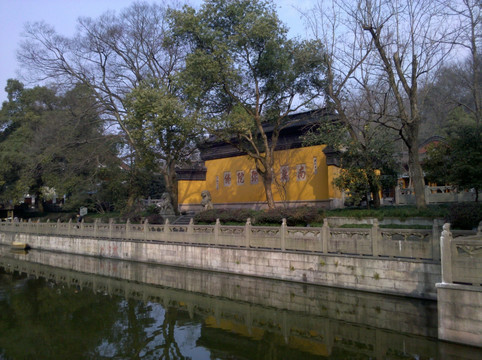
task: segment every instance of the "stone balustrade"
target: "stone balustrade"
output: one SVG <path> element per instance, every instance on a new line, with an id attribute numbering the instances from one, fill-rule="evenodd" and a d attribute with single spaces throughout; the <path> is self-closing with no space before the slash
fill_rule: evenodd
<path id="1" fill-rule="evenodd" d="M 196 225 L 192 222 L 188 225 L 173 225 L 167 220 L 164 225 L 149 224 L 146 220 L 143 224 L 133 224 L 128 221 L 124 224 L 93 222 L 95 223 L 53 222 L 8 222 L 0 223 L 0 231 L 42 235 L 51 235 L 84 238 L 115 239 L 120 241 L 161 242 L 196 245 L 206 245 L 241 248 L 268 249 L 287 251 L 356 255 L 379 257 L 417 259 L 440 261 L 440 222 L 435 220 L 431 229 L 403 229 L 381 228 L 375 218 L 371 228 L 352 228 L 330 227 L 326 218 L 322 227 L 288 227 L 285 221 L 279 226 L 252 226 L 249 218 L 244 226 L 223 226 L 218 220 L 215 225 Z M 454 232 L 455 235 L 470 235 L 474 232 Z"/>
<path id="2" fill-rule="evenodd" d="M 425 199 L 427 204 L 459 202 L 469 202 L 474 201 L 476 196 L 475 191 L 471 190 L 469 191 L 459 190 L 451 186 L 425 186 Z M 397 205 L 410 204 L 415 204 L 415 193 L 413 188 L 401 188 L 397 186 L 395 189 L 395 202 Z"/>
<path id="3" fill-rule="evenodd" d="M 450 224 L 445 224 L 441 239 L 443 260 L 442 265 L 442 282 L 448 284 L 462 284 L 467 285 L 482 286 L 482 221 L 478 229 L 478 233 L 474 235 L 454 238 L 452 231 L 450 229 Z"/>
<path id="4" fill-rule="evenodd" d="M 450 341 L 482 347 L 482 221 L 476 235 L 455 238 L 449 224 L 444 224 L 441 240 L 441 260 L 442 282 L 436 284 L 437 295 L 439 338 Z"/>

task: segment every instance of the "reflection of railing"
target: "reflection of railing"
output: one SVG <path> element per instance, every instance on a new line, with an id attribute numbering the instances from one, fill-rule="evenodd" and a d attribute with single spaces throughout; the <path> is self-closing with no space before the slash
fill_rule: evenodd
<path id="1" fill-rule="evenodd" d="M 471 191 L 460 191 L 455 188 L 451 186 L 425 186 L 425 195 L 426 203 L 434 203 L 457 202 L 466 202 L 475 200 L 475 192 Z M 413 188 L 404 188 L 396 187 L 395 194 L 396 204 L 415 204 L 415 193 Z"/>
<path id="2" fill-rule="evenodd" d="M 163 242 L 196 245 L 210 245 L 243 248 L 252 248 L 307 252 L 359 255 L 367 256 L 440 260 L 440 226 L 436 219 L 431 229 L 396 229 L 380 228 L 376 218 L 371 228 L 338 228 L 330 227 L 326 218 L 323 227 L 287 227 L 285 220 L 280 227 L 251 226 L 249 218 L 245 226 L 222 226 L 218 220 L 216 225 L 194 225 L 192 221 L 189 225 L 171 225 L 168 220 L 164 225 L 156 225 L 146 222 L 142 224 L 132 224 L 128 221 L 124 224 L 104 223 L 96 222 L 92 223 L 32 222 L 5 222 L 0 224 L 0 230 L 7 232 L 14 232 L 38 235 L 52 235 L 74 237 L 83 237 L 138 241 L 143 242 Z M 472 235 L 470 231 L 455 232 L 455 235 Z"/>
<path id="3" fill-rule="evenodd" d="M 442 279 L 443 283 L 456 283 L 469 285 L 482 286 L 482 221 L 476 235 L 453 238 L 453 234 L 450 230 L 450 224 L 444 224 L 441 240 L 442 248 Z"/>

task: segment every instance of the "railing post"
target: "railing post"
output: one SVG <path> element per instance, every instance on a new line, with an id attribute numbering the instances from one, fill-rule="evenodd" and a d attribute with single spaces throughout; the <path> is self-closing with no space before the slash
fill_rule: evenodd
<path id="1" fill-rule="evenodd" d="M 112 239 L 113 225 L 113 218 L 110 218 L 109 221 L 109 239 Z"/>
<path id="2" fill-rule="evenodd" d="M 247 220 L 245 226 L 245 247 L 248 248 L 250 247 L 251 229 L 251 218 L 247 218 Z"/>
<path id="3" fill-rule="evenodd" d="M 373 225 L 371 231 L 372 251 L 372 256 L 377 257 L 379 256 L 379 242 L 381 238 L 378 219 L 374 219 L 373 221 Z"/>
<path id="4" fill-rule="evenodd" d="M 451 247 L 452 235 L 450 231 L 450 224 L 446 222 L 443 226 L 442 234 L 440 239 L 441 243 L 441 259 L 442 283 L 452 283 L 452 251 Z"/>
<path id="5" fill-rule="evenodd" d="M 441 258 L 440 251 L 440 235 L 441 237 L 440 228 L 440 224 L 438 219 L 434 219 L 432 229 L 432 256 L 433 260 L 440 260 Z"/>
<path id="6" fill-rule="evenodd" d="M 165 220 L 164 228 L 164 232 L 165 234 L 169 234 L 169 220 L 167 217 Z M 167 241 L 167 238 L 166 239 Z"/>
<path id="7" fill-rule="evenodd" d="M 325 218 L 323 220 L 323 225 L 321 233 L 322 235 L 322 240 L 321 238 L 322 244 L 322 252 L 326 254 L 327 252 L 328 254 L 328 244 L 330 236 L 330 229 L 329 225 L 328 220 L 329 219 Z"/>
<path id="8" fill-rule="evenodd" d="M 144 241 L 147 241 L 147 236 L 149 229 L 148 223 L 149 224 L 147 219 L 145 219 L 144 224 Z"/>
<path id="9" fill-rule="evenodd" d="M 68 226 L 68 236 L 70 237 L 72 234 L 72 219 L 69 219 Z"/>
<path id="10" fill-rule="evenodd" d="M 215 242 L 215 244 L 219 244 L 219 237 L 220 225 L 220 221 L 218 217 L 216 220 L 214 232 Z"/>
<path id="11" fill-rule="evenodd" d="M 280 247 L 282 251 L 285 251 L 286 249 L 286 239 L 287 229 L 286 218 L 284 218 L 283 217 L 280 231 L 281 235 Z"/>
<path id="12" fill-rule="evenodd" d="M 57 228 L 57 235 L 60 235 L 61 233 L 61 222 L 59 218 L 57 221 L 56 230 Z"/>
<path id="13" fill-rule="evenodd" d="M 94 238 L 97 238 L 98 228 L 98 220 L 100 219 L 95 219 L 94 222 Z"/>
<path id="14" fill-rule="evenodd" d="M 125 227 L 126 226 L 125 236 L 125 240 L 129 240 L 130 238 L 130 221 L 131 220 L 127 219 L 126 223 Z"/>
<path id="15" fill-rule="evenodd" d="M 431 197 L 431 191 L 429 186 L 427 184 L 424 189 L 425 195 L 424 193 L 425 197 L 425 203 L 428 204 L 430 203 Z"/>
<path id="16" fill-rule="evenodd" d="M 191 218 L 187 229 L 187 233 L 189 234 L 193 234 L 194 232 L 194 227 L 193 229 L 194 223 L 194 222 L 193 218 Z"/>

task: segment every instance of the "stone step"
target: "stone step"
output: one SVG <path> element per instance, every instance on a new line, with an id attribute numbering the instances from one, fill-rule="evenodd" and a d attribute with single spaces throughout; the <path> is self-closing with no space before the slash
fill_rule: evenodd
<path id="1" fill-rule="evenodd" d="M 182 215 L 177 218 L 177 219 L 172 222 L 172 224 L 177 225 L 188 225 L 193 217 L 195 216 L 193 215 Z"/>

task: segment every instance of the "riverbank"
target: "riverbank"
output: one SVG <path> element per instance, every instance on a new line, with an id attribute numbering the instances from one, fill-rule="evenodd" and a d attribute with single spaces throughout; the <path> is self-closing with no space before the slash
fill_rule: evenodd
<path id="1" fill-rule="evenodd" d="M 435 241 L 432 232 L 428 230 L 362 229 L 348 229 L 330 228 L 327 223 L 323 228 L 291 228 L 284 225 L 278 228 L 269 227 L 265 228 L 246 226 L 242 227 L 224 226 L 212 226 L 136 225 L 109 224 L 93 226 L 56 223 L 22 223 L 1 227 L 0 242 L 8 245 L 15 241 L 25 242 L 35 249 L 124 260 L 177 266 L 336 287 L 436 300 L 435 284 L 441 280 L 441 272 L 438 248 L 439 242 Z M 388 236 L 392 239 L 389 243 L 383 239 Z"/>

